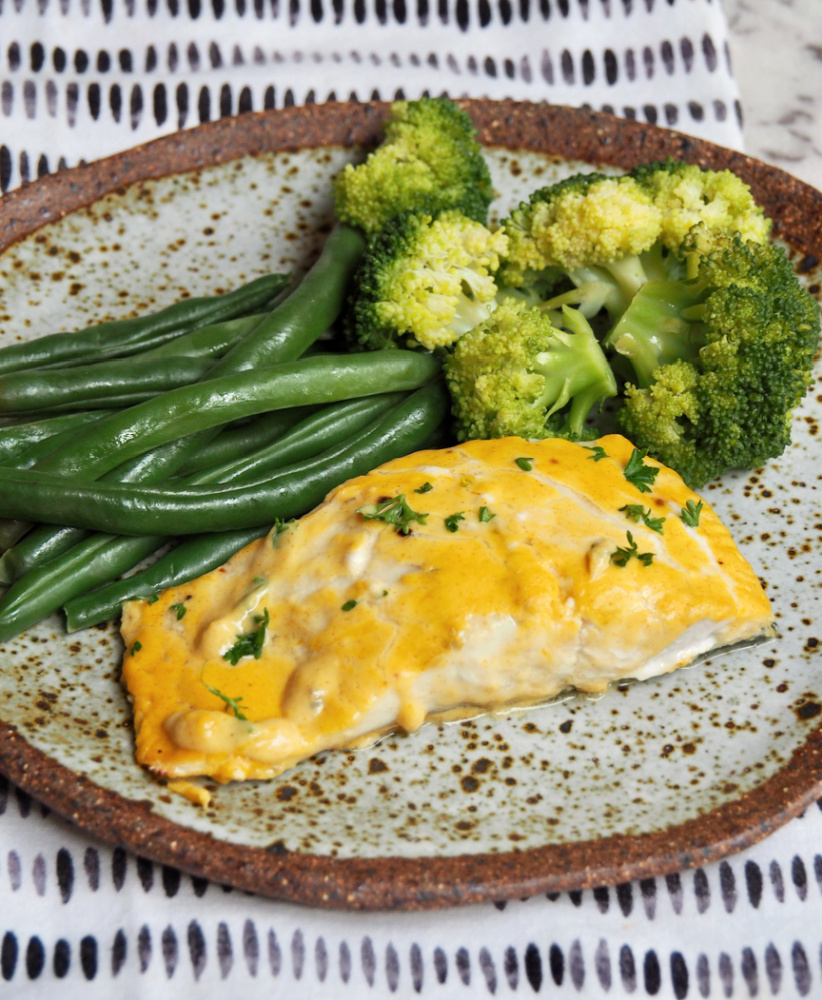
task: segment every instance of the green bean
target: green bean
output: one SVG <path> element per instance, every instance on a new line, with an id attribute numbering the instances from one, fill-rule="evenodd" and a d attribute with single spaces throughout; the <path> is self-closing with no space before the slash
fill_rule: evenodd
<path id="1" fill-rule="evenodd" d="M 330 327 L 342 310 L 349 282 L 365 247 L 364 237 L 356 229 L 343 225 L 335 228 L 329 236 L 317 261 L 277 308 L 215 365 L 208 378 L 297 359 Z"/>
<path id="2" fill-rule="evenodd" d="M 35 446 L 41 446 L 65 430 L 77 431 L 84 425 L 107 415 L 101 411 L 81 412 L 51 416 L 42 415 L 35 419 L 28 419 L 6 424 L 0 427 L 0 464 L 11 464 Z M 49 453 L 47 447 L 43 454 Z"/>
<path id="3" fill-rule="evenodd" d="M 110 620 L 118 616 L 125 601 L 135 599 L 149 599 L 161 591 L 169 587 L 192 580 L 217 567 L 246 545 L 267 533 L 269 525 L 254 528 L 185 538 L 180 544 L 143 571 L 74 597 L 63 605 L 67 628 L 71 632 Z"/>
<path id="4" fill-rule="evenodd" d="M 103 352 L 115 349 L 122 354 L 134 353 L 160 344 L 196 326 L 202 326 L 255 311 L 268 302 L 289 281 L 287 276 L 274 274 L 261 277 L 223 295 L 184 299 L 150 315 L 95 324 L 80 331 L 54 334 L 0 348 L 0 372 L 10 372 L 85 357 L 98 358 Z"/>
<path id="5" fill-rule="evenodd" d="M 439 362 L 430 355 L 397 349 L 351 355 L 319 355 L 261 370 L 246 371 L 178 388 L 139 405 L 114 414 L 78 442 L 46 458 L 38 467 L 39 471 L 59 472 L 69 476 L 96 477 L 138 454 L 168 441 L 262 412 L 415 388 L 439 372 Z M 0 511 L 4 517 L 26 515 L 12 515 L 7 488 L 0 489 Z"/>
<path id="6" fill-rule="evenodd" d="M 42 524 L 35 527 L 3 553 L 0 557 L 0 584 L 8 584 L 17 580 L 25 573 L 57 558 L 70 550 L 84 539 L 90 532 L 84 528 L 50 524 Z M 117 481 L 125 483 L 159 483 L 176 472 L 187 457 L 187 444 L 181 439 L 159 447 L 124 464 L 103 477 L 104 481 Z"/>
<path id="7" fill-rule="evenodd" d="M 273 521 L 276 517 L 293 517 L 295 506 L 302 512 L 317 503 L 332 486 L 373 466 L 373 454 L 389 453 L 390 457 L 410 451 L 409 443 L 418 446 L 444 417 L 446 405 L 443 387 L 435 381 L 412 395 L 415 404 L 401 403 L 396 412 L 410 408 L 425 429 L 425 436 L 410 426 L 407 416 L 399 421 L 393 412 L 377 420 L 352 443 L 346 443 L 303 464 L 298 471 L 288 466 L 258 483 L 194 486 L 167 484 L 160 488 L 117 483 L 79 483 L 55 475 L 28 470 L 10 470 L 0 478 L 0 507 L 12 516 L 32 516 L 36 519 L 120 534 L 155 534 L 179 535 L 251 527 Z M 420 416 L 420 410 L 430 413 L 427 421 Z M 436 412 L 437 420 L 432 422 L 430 414 Z M 399 351 L 384 352 L 396 355 Z"/>
<path id="8" fill-rule="evenodd" d="M 285 432 L 314 410 L 310 407 L 301 407 L 284 410 L 273 411 L 223 428 L 211 442 L 198 448 L 178 472 L 184 476 L 202 469 L 207 469 L 243 454 L 249 453 L 273 443 Z"/>
<path id="9" fill-rule="evenodd" d="M 354 475 L 363 474 L 378 465 L 418 449 L 442 422 L 448 410 L 447 396 L 439 383 L 432 383 L 408 397 L 396 408 L 367 428 L 345 447 L 324 453 L 316 459 L 283 469 L 279 480 L 292 486 L 279 496 L 275 517 L 286 518 L 300 516 L 317 504 L 329 489 Z M 266 532 L 267 528 L 262 526 L 188 538 L 145 570 L 69 600 L 64 606 L 69 632 L 114 618 L 125 601 L 137 598 L 150 598 L 164 589 L 191 580 L 220 565 L 235 552 Z M 328 476 L 326 480 L 320 470 L 324 468 Z"/>
<path id="10" fill-rule="evenodd" d="M 201 379 L 214 362 L 210 357 L 168 356 L 160 360 L 139 356 L 62 369 L 39 369 L 29 372 L 16 372 L 0 376 L 0 414 L 49 411 L 59 409 L 81 410 L 107 408 L 124 399 L 146 399 Z"/>
<path id="11" fill-rule="evenodd" d="M 184 356 L 220 358 L 245 336 L 257 327 L 262 320 L 267 316 L 267 312 L 258 312 L 248 316 L 244 316 L 197 328 L 159 346 L 140 353 L 137 357 L 158 359 L 172 356 Z"/>

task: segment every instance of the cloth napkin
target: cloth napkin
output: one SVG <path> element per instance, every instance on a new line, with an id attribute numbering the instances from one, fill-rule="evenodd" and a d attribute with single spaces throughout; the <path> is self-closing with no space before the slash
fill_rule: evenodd
<path id="1" fill-rule="evenodd" d="M 626 996 L 687 997 L 822 996 L 822 809 L 815 807 L 761 844 L 703 869 L 596 890 L 425 914 L 336 914 L 266 900 L 194 879 L 91 839 L 0 779 L 0 990 L 13 997 L 179 997 L 345 997 Z M 0 0 L 0 190 L 5 191 L 58 168 L 89 161 L 218 116 L 314 101 L 409 97 L 426 93 L 538 100 L 589 107 L 668 126 L 740 149 L 740 109 L 727 55 L 725 22 L 718 0 L 105 0 Z"/>
<path id="2" fill-rule="evenodd" d="M 417 97 L 423 93 L 531 100 L 590 107 L 670 127 L 735 148 L 741 148 L 740 106 L 728 59 L 725 22 L 719 0 L 0 0 L 0 190 L 4 191 L 64 165 L 93 160 L 182 128 L 243 111 L 330 100 Z"/>

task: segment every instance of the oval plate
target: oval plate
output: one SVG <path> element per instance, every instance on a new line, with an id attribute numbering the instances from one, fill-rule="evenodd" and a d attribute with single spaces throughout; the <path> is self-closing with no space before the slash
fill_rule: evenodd
<path id="1" fill-rule="evenodd" d="M 115 628 L 89 630 L 67 637 L 57 616 L 0 648 L 0 766 L 12 780 L 90 833 L 160 862 L 256 893 L 322 906 L 360 908 L 430 908 L 619 882 L 699 865 L 751 844 L 792 817 L 822 792 L 822 682 L 819 678 L 820 524 L 819 387 L 795 417 L 794 444 L 779 460 L 749 476 L 731 474 L 706 491 L 769 589 L 782 638 L 769 645 L 727 655 L 659 679 L 611 691 L 598 702 L 577 698 L 504 717 L 487 716 L 386 739 L 366 750 L 325 754 L 270 782 L 218 788 L 205 811 L 173 795 L 134 763 L 129 707 L 119 682 L 120 639 Z M 224 290 L 268 270 L 299 269 L 315 254 L 333 218 L 328 179 L 364 145 L 377 140 L 388 106 L 331 104 L 223 120 L 15 190 L 0 203 L 0 343 L 161 306 L 182 296 Z M 502 215 L 534 188 L 592 164 L 613 170 L 667 156 L 736 171 L 751 184 L 810 285 L 822 253 L 822 197 L 801 182 L 747 157 L 671 132 L 603 115 L 542 105 L 466 101 L 487 147 Z"/>

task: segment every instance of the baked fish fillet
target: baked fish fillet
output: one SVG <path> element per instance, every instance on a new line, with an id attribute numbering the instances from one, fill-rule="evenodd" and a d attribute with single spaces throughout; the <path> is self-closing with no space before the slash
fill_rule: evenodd
<path id="1" fill-rule="evenodd" d="M 692 527 L 680 515 L 700 502 L 674 472 L 636 454 L 640 477 L 625 477 L 634 446 L 620 436 L 608 436 L 584 446 L 555 438 L 535 443 L 509 438 L 415 453 L 341 485 L 307 517 L 246 547 L 215 572 L 164 593 L 154 602 L 130 602 L 123 613 L 124 677 L 134 707 L 138 760 L 158 774 L 175 778 L 205 774 L 221 781 L 275 776 L 304 758 L 397 728 L 412 731 L 433 716 L 536 703 L 570 687 L 597 693 L 621 678 L 644 679 L 674 669 L 713 649 L 770 632 L 770 603 L 728 531 L 705 503 Z"/>

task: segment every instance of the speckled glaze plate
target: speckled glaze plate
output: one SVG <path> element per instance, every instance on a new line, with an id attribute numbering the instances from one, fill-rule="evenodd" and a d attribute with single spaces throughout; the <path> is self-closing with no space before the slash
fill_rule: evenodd
<path id="1" fill-rule="evenodd" d="M 160 862 L 251 891 L 314 905 L 357 908 L 429 908 L 603 884 L 668 872 L 721 857 L 762 838 L 822 793 L 822 621 L 822 462 L 818 432 L 822 389 L 817 381 L 795 420 L 793 445 L 779 460 L 751 475 L 731 475 L 706 490 L 774 599 L 780 637 L 771 644 L 722 656 L 654 681 L 622 687 L 595 701 L 576 698 L 503 717 L 487 716 L 386 739 L 366 750 L 325 754 L 270 782 L 215 788 L 212 803 L 204 810 L 169 792 L 134 763 L 130 714 L 119 681 L 120 639 L 112 627 L 67 635 L 57 616 L 0 649 L 0 766 L 11 779 L 90 833 Z M 91 165 L 44 179 L 0 201 L 0 343 L 164 305 L 182 296 L 227 289 L 269 270 L 302 269 L 316 252 L 332 218 L 328 178 L 379 134 L 386 106 L 332 104 L 224 120 Z M 613 170 L 669 155 L 742 174 L 776 222 L 776 235 L 790 247 L 802 276 L 818 293 L 822 247 L 822 196 L 777 170 L 704 142 L 608 116 L 541 105 L 467 102 L 490 156 L 501 214 L 533 188 L 591 164 Z"/>

